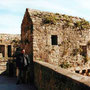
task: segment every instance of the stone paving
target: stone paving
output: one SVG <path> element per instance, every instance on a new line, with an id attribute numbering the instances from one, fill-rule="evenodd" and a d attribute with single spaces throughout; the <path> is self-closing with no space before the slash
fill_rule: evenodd
<path id="1" fill-rule="evenodd" d="M 36 90 L 34 86 L 32 86 L 29 84 L 22 84 L 16 85 L 16 78 L 13 78 L 5 76 L 0 76 L 0 90 Z"/>

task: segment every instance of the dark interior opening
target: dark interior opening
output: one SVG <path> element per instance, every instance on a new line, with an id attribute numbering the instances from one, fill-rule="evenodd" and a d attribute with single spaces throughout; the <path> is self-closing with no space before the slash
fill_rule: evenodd
<path id="1" fill-rule="evenodd" d="M 11 45 L 8 45 L 8 57 L 11 57 Z"/>
<path id="2" fill-rule="evenodd" d="M 0 45 L 0 54 L 1 52 L 4 58 L 5 55 L 5 45 Z"/>
<path id="3" fill-rule="evenodd" d="M 52 45 L 57 45 L 58 44 L 57 41 L 57 35 L 52 35 L 51 37 L 51 41 Z"/>

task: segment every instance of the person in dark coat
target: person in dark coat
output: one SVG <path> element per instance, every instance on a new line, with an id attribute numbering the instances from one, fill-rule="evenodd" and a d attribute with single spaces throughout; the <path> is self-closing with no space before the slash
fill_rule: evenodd
<path id="1" fill-rule="evenodd" d="M 28 55 L 25 53 L 25 49 L 22 50 L 23 57 L 23 61 L 24 65 L 23 68 L 23 75 L 22 82 L 25 83 L 27 82 L 27 71 L 29 63 L 28 61 L 29 61 Z"/>
<path id="2" fill-rule="evenodd" d="M 17 83 L 15 84 L 20 84 L 18 83 L 22 82 L 22 75 L 21 75 L 23 71 L 24 66 L 23 59 L 23 54 L 21 53 L 22 49 L 21 48 L 17 48 L 15 53 L 16 61 L 16 67 L 18 71 L 17 79 Z"/>
<path id="3" fill-rule="evenodd" d="M 16 52 L 16 66 L 18 70 L 17 81 L 16 85 L 17 84 L 21 83 L 25 83 L 26 75 L 27 68 L 28 64 L 28 61 L 25 54 L 25 50 L 23 49 L 18 49 Z"/>

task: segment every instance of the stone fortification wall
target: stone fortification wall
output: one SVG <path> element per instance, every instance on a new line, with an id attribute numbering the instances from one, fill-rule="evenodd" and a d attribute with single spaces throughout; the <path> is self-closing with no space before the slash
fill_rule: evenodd
<path id="1" fill-rule="evenodd" d="M 1 32 L 0 37 L 0 52 L 3 56 L 3 58 L 4 56 L 6 60 L 8 57 L 11 57 L 11 54 L 12 56 L 15 51 L 17 46 L 19 46 L 21 37 L 20 38 L 20 34 L 2 34 Z"/>
<path id="2" fill-rule="evenodd" d="M 21 46 L 24 50 L 25 49 L 27 54 L 32 54 L 33 52 L 33 35 L 32 31 L 33 27 L 32 20 L 31 21 L 30 16 L 28 12 L 26 10 L 26 14 L 25 12 L 24 18 L 22 22 L 21 29 L 21 44 L 22 42 Z"/>
<path id="3" fill-rule="evenodd" d="M 34 30 L 33 31 L 33 46 L 34 60 L 40 60 L 50 62 L 48 63 L 59 64 L 59 65 L 62 64 L 64 62 L 69 63 L 74 65 L 72 66 L 78 66 L 76 65 L 83 64 L 84 62 L 84 58 L 81 54 L 80 56 L 80 46 L 83 46 L 87 44 L 87 43 L 90 39 L 90 35 L 89 24 L 86 24 L 86 29 L 85 26 L 80 23 L 83 22 L 88 22 L 83 19 L 74 17 L 73 17 L 57 14 L 50 13 L 46 12 L 35 11 L 31 10 L 32 11 L 28 11 L 32 19 L 33 23 Z M 52 35 L 57 35 L 57 45 L 52 45 Z M 81 28 L 78 24 L 78 23 L 81 24 Z"/>
<path id="4" fill-rule="evenodd" d="M 0 43 L 9 44 L 11 44 L 13 40 L 20 40 L 21 38 L 20 39 L 20 34 L 2 34 L 1 32 L 0 37 Z"/>
<path id="5" fill-rule="evenodd" d="M 89 90 L 90 88 L 90 77 L 84 76 L 78 75 L 80 74 L 73 73 L 61 68 L 54 65 L 49 64 L 45 62 L 37 61 L 35 61 L 34 64 L 34 76 L 36 77 L 34 77 L 36 88 L 37 86 L 38 90 Z"/>
<path id="6" fill-rule="evenodd" d="M 72 62 L 77 62 L 77 64 L 80 63 L 79 64 L 83 62 L 82 60 L 83 58 L 81 54 L 80 56 L 80 46 L 82 46 L 86 45 L 88 41 L 90 38 L 87 38 L 85 37 L 90 35 L 89 31 L 76 31 L 69 28 L 64 30 L 63 31 L 62 27 L 53 26 L 49 27 L 51 26 L 46 26 L 40 27 L 39 25 L 38 30 L 34 31 L 34 40 L 33 40 L 34 42 L 33 47 L 34 45 L 33 51 L 34 49 L 34 59 L 37 60 L 37 59 L 49 62 L 55 64 L 55 63 L 59 64 L 58 61 L 63 62 L 64 60 L 67 61 L 68 59 L 68 63 L 70 60 L 72 64 Z M 57 35 L 58 43 L 57 45 L 52 45 L 51 40 L 52 42 L 51 37 L 53 35 Z M 79 59 L 79 62 L 78 61 Z"/>
<path id="7" fill-rule="evenodd" d="M 50 63 L 59 65 L 66 64 L 66 67 L 72 66 L 76 66 L 83 65 L 86 59 L 86 57 L 85 53 L 87 53 L 87 43 L 90 39 L 90 32 L 89 28 L 90 28 L 89 22 L 86 21 L 86 20 L 76 17 L 69 16 L 56 13 L 55 14 L 53 13 L 43 12 L 35 10 L 31 10 L 27 9 L 25 14 L 22 26 L 22 40 L 24 41 L 26 37 L 27 36 L 28 36 L 27 38 L 29 41 L 32 36 L 31 42 L 33 42 L 33 44 L 23 44 L 24 47 L 27 47 L 27 49 L 30 53 L 30 47 L 33 47 L 33 59 L 36 60 L 40 60 L 45 61 Z M 55 36 L 54 43 L 56 42 L 56 45 L 52 45 L 53 40 L 52 39 L 53 34 Z M 82 50 L 82 47 L 84 47 L 84 50 Z M 26 30 L 25 27 L 28 27 Z M 33 29 L 32 27 L 33 24 Z"/>

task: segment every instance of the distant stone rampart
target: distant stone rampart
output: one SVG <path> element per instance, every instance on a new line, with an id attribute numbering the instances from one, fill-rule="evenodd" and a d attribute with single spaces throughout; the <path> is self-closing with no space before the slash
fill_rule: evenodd
<path id="1" fill-rule="evenodd" d="M 12 56 L 15 51 L 16 48 L 19 44 L 21 39 L 20 34 L 0 34 L 0 53 L 1 53 L 3 57 L 6 57 L 3 59 L 7 59 L 7 58 Z"/>

